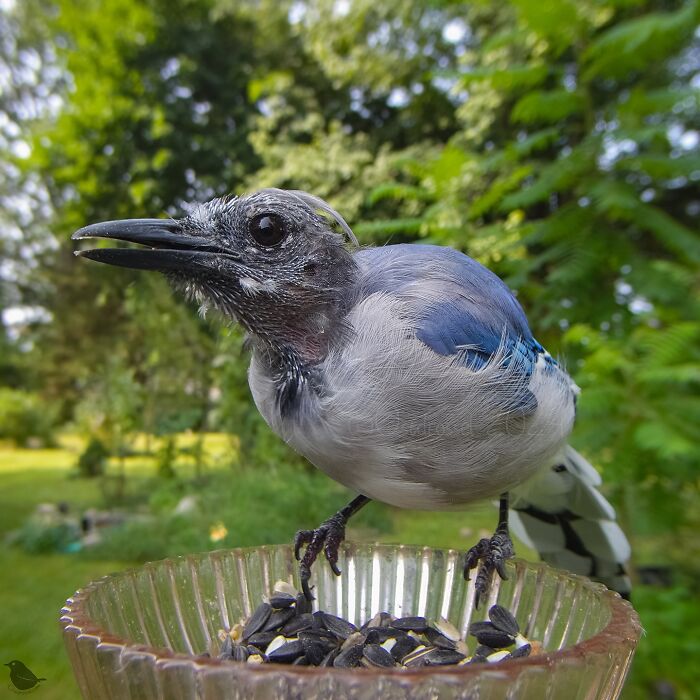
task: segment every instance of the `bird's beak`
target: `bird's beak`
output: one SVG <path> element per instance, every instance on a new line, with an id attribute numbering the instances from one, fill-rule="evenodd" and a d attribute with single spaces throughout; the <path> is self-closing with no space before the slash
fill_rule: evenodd
<path id="1" fill-rule="evenodd" d="M 211 260 L 222 256 L 237 258 L 237 256 L 214 245 L 204 237 L 190 235 L 183 232 L 179 222 L 168 219 L 126 219 L 93 224 L 80 229 L 71 236 L 74 241 L 90 238 L 103 238 L 139 244 L 145 248 L 102 248 L 76 251 L 76 255 L 100 262 L 128 268 L 160 271 L 189 270 L 201 267 L 210 267 Z"/>

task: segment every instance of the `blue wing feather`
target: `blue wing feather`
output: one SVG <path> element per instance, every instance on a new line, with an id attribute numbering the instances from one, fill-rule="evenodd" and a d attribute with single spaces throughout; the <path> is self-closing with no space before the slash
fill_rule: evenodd
<path id="1" fill-rule="evenodd" d="M 554 364 L 553 360 L 533 337 L 522 309 L 510 290 L 500 278 L 471 258 L 453 249 L 428 245 L 402 245 L 361 250 L 355 255 L 363 272 L 360 286 L 361 297 L 381 291 L 394 293 L 410 300 L 415 316 L 416 337 L 441 356 L 455 356 L 456 360 L 476 369 L 484 366 L 503 344 L 505 352 L 504 364 L 515 362 L 524 373 L 530 375 L 539 356 Z M 430 286 L 432 295 L 421 295 L 421 286 Z M 435 287 L 444 293 L 435 301 Z"/>

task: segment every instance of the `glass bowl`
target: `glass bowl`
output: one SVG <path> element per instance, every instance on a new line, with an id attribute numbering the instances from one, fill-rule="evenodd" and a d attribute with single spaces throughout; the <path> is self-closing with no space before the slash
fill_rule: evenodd
<path id="1" fill-rule="evenodd" d="M 462 578 L 462 552 L 411 546 L 344 543 L 339 561 L 343 574 L 336 578 L 320 558 L 314 568 L 316 607 L 361 624 L 381 610 L 400 616 L 446 617 L 465 635 L 470 622 L 486 618 L 489 607 L 497 602 L 514 612 L 526 637 L 542 642 L 544 654 L 495 663 L 410 669 L 337 669 L 271 664 L 257 665 L 197 657 L 204 651 L 216 656 L 219 644 L 218 633 L 248 616 L 281 578 L 298 587 L 297 566 L 291 547 L 283 545 L 219 551 L 165 560 L 100 579 L 75 593 L 62 610 L 61 624 L 68 653 L 83 697 L 105 699 L 203 699 L 268 700 L 280 698 L 429 699 L 564 698 L 574 700 L 618 697 L 641 632 L 638 618 L 631 605 L 599 584 L 546 566 L 512 559 L 507 565 L 508 581 L 495 578 L 488 598 L 475 611 L 473 580 L 467 583 Z M 472 636 L 468 645 L 473 652 L 475 642 Z"/>

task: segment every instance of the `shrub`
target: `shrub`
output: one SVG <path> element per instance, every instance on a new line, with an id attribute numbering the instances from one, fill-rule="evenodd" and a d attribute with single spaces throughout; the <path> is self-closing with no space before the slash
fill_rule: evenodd
<path id="1" fill-rule="evenodd" d="M 78 462 L 78 469 L 80 476 L 90 478 L 100 476 L 104 474 L 106 461 L 109 455 L 109 452 L 103 442 L 98 437 L 92 436 L 87 445 L 79 457 Z"/>
<path id="2" fill-rule="evenodd" d="M 0 388 L 0 439 L 9 439 L 21 446 L 26 446 L 33 438 L 44 444 L 52 443 L 53 411 L 38 395 L 19 390 L 7 388 Z"/>

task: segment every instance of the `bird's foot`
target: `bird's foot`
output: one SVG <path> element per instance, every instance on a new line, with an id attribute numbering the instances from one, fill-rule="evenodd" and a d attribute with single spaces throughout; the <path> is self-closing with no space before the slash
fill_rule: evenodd
<path id="1" fill-rule="evenodd" d="M 338 512 L 313 530 L 300 530 L 296 533 L 294 541 L 294 550 L 296 559 L 300 561 L 300 551 L 303 546 L 307 546 L 299 566 L 301 585 L 306 599 L 310 601 L 314 599 L 309 586 L 309 582 L 311 574 L 311 567 L 322 549 L 334 574 L 338 576 L 341 572 L 337 565 L 339 548 L 345 537 L 345 529 L 347 522 L 347 518 L 342 512 Z"/>
<path id="2" fill-rule="evenodd" d="M 470 580 L 470 572 L 480 563 L 475 582 L 475 607 L 478 608 L 480 599 L 488 593 L 491 577 L 495 570 L 503 581 L 508 578 L 505 567 L 505 562 L 514 556 L 514 548 L 507 527 L 499 527 L 491 538 L 483 538 L 466 553 L 464 568 L 464 580 Z"/>

